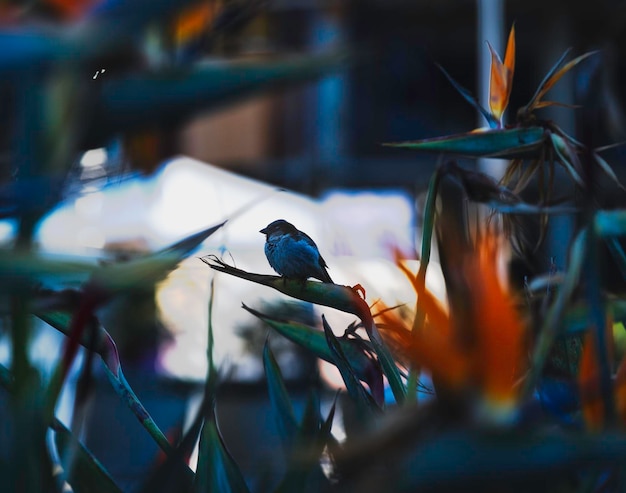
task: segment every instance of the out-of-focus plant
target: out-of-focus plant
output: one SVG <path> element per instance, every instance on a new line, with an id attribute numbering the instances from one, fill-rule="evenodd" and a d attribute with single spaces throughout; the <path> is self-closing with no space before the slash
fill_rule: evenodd
<path id="1" fill-rule="evenodd" d="M 284 58 L 277 57 L 241 61 L 217 57 L 204 64 L 204 58 L 216 52 L 211 42 L 240 28 L 264 7 L 264 2 L 217 2 L 210 0 L 121 1 L 113 0 L 46 0 L 39 2 L 3 2 L 0 6 L 0 67 L 3 128 L 12 134 L 1 140 L 0 217 L 16 223 L 15 240 L 3 246 L 0 258 L 0 295 L 5 312 L 3 328 L 10 340 L 10 366 L 0 368 L 0 383 L 7 395 L 0 452 L 0 491 L 33 493 L 66 491 L 68 487 L 77 492 L 120 492 L 115 480 L 81 442 L 80 419 L 69 429 L 54 416 L 58 401 L 81 346 L 86 350 L 78 386 L 93 385 L 92 366 L 100 361 L 108 382 L 167 457 L 164 469 L 175 482 L 156 481 L 148 491 L 241 491 L 247 488 L 224 444 L 214 414 L 215 371 L 209 374 L 203 411 L 179 445 L 169 441 L 126 381 L 115 342 L 97 318 L 97 309 L 134 292 L 147 292 L 224 223 L 199 232 L 167 248 L 129 260 L 103 264 L 41 255 L 33 237 L 42 218 L 69 193 L 72 170 L 85 150 L 121 142 L 125 160 L 134 169 L 148 174 L 175 150 L 168 146 L 178 126 L 195 114 L 223 106 L 260 91 L 321 76 L 346 61 L 345 55 L 336 53 Z M 67 336 L 62 347 L 50 348 L 57 359 L 49 376 L 30 358 L 35 316 Z M 305 428 L 308 433 L 325 436 L 327 427 L 313 407 Z M 198 473 L 194 474 L 186 463 L 200 433 L 201 439 Z M 86 410 L 85 394 L 78 388 L 74 402 L 75 416 Z M 153 474 L 162 479 L 162 469 Z"/>
<path id="2" fill-rule="evenodd" d="M 565 64 L 566 53 L 550 71 L 526 106 L 517 111 L 515 124 L 504 125 L 503 117 L 512 89 L 516 41 L 512 28 L 503 62 L 492 48 L 491 90 L 488 111 L 444 72 L 460 93 L 484 115 L 490 127 L 458 135 L 391 145 L 424 152 L 475 157 L 503 157 L 510 160 L 507 172 L 500 182 L 480 172 L 462 168 L 453 161 L 443 161 L 431 179 L 425 210 L 420 268 L 411 273 L 398 258 L 398 265 L 412 281 L 418 299 L 414 311 L 382 305 L 368 306 L 359 289 L 309 281 L 303 282 L 241 271 L 214 257 L 202 259 L 215 270 L 274 288 L 289 296 L 356 315 L 358 319 L 338 338 L 322 315 L 323 331 L 244 307 L 279 333 L 338 367 L 355 410 L 344 443 L 329 441 L 326 448 L 332 458 L 334 487 L 344 491 L 617 491 L 624 486 L 622 463 L 626 457 L 624 361 L 616 361 L 612 338 L 623 329 L 624 299 L 606 293 L 600 275 L 599 248 L 606 243 L 621 274 L 626 273 L 626 255 L 618 239 L 626 234 L 626 216 L 623 210 L 599 210 L 595 185 L 600 176 L 608 176 L 619 191 L 623 189 L 611 167 L 592 149 L 565 133 L 552 122 L 538 118 L 534 112 L 556 103 L 543 100 L 547 92 L 569 71 L 593 54 L 584 54 Z M 545 219 L 554 214 L 576 215 L 579 225 L 570 244 L 568 264 L 562 272 L 551 271 L 511 284 L 507 270 L 511 247 L 496 220 L 469 220 L 468 202 L 482 203 L 506 218 L 532 214 Z M 424 286 L 434 235 L 447 288 L 447 304 L 435 298 Z M 563 166 L 577 187 L 577 196 L 566 203 L 552 203 L 554 166 Z M 436 396 L 424 402 L 415 399 L 420 374 L 431 376 Z M 368 376 L 378 372 L 383 376 L 396 401 L 377 399 L 376 384 Z M 539 203 L 528 203 L 519 193 L 538 175 Z M 568 368 L 556 376 L 550 367 L 565 342 Z M 515 220 L 507 226 L 517 235 Z"/>
<path id="3" fill-rule="evenodd" d="M 350 406 L 342 406 L 346 440 L 340 443 L 332 433 L 336 404 L 323 414 L 318 393 L 312 388 L 303 415 L 297 415 L 272 349 L 266 344 L 262 356 L 271 407 L 286 459 L 276 491 L 352 491 L 481 490 L 604 491 L 624 487 L 623 462 L 626 457 L 624 363 L 616 361 L 612 349 L 613 331 L 624 318 L 624 300 L 607 297 L 599 275 L 599 246 L 606 242 L 618 267 L 626 273 L 626 255 L 618 239 L 626 234 L 626 212 L 597 210 L 593 184 L 599 174 L 607 175 L 621 188 L 614 171 L 598 154 L 534 112 L 553 103 L 542 100 L 557 81 L 589 55 L 583 55 L 565 64 L 565 54 L 543 80 L 531 101 L 517 112 L 514 125 L 502 122 L 512 89 L 516 42 L 512 30 L 503 62 L 492 48 L 491 93 L 488 111 L 445 73 L 454 86 L 484 115 L 490 127 L 454 136 L 392 145 L 420 151 L 512 159 L 502 182 L 446 161 L 432 177 L 426 206 L 420 268 L 415 274 L 397 262 L 413 282 L 418 301 L 408 319 L 380 303 L 370 307 L 361 288 L 242 272 L 213 256 L 201 259 L 216 271 L 270 287 L 296 299 L 353 314 L 357 319 L 339 336 L 322 315 L 322 329 L 242 306 L 272 329 L 339 370 Z M 15 103 L 6 117 L 15 119 L 15 146 L 9 150 L 11 169 L 2 188 L 3 215 L 18 223 L 17 241 L 0 255 L 0 290 L 10 313 L 11 368 L 0 367 L 0 384 L 8 394 L 9 456 L 0 457 L 0 480 L 3 491 L 62 491 L 66 483 L 79 492 L 117 492 L 121 490 L 99 461 L 55 415 L 55 407 L 80 346 L 88 349 L 83 374 L 88 382 L 91 362 L 99 359 L 113 389 L 164 452 L 164 459 L 143 479 L 142 492 L 249 491 L 249 485 L 224 440 L 217 413 L 219 373 L 213 362 L 213 300 L 209 300 L 208 369 L 201 407 L 179 444 L 169 442 L 124 378 L 115 342 L 96 317 L 96 309 L 113 299 L 157 282 L 223 223 L 197 233 L 161 251 L 124 262 L 99 265 L 41 257 L 33 244 L 33 232 L 41 218 L 63 195 L 63 180 L 81 150 L 116 138 L 124 140 L 129 157 L 150 170 L 156 137 L 196 111 L 216 107 L 278 82 L 296 82 L 326 72 L 344 58 L 334 55 L 279 62 L 189 64 L 195 52 L 178 49 L 205 24 L 227 31 L 228 19 L 196 1 L 106 1 L 71 4 L 61 1 L 42 2 L 66 24 L 51 23 L 45 28 L 18 24 L 27 12 L 14 12 L 14 29 L 0 33 L 0 72 L 10 81 Z M 528 280 L 524 291 L 516 292 L 503 271 L 508 247 L 494 225 L 472 225 L 463 206 L 468 201 L 485 203 L 504 216 L 577 214 L 581 225 L 571 245 L 566 270 Z M 30 361 L 29 350 L 33 315 L 68 336 L 49 379 Z M 519 194 L 534 175 L 552 174 L 557 163 L 569 173 L 584 199 L 565 206 L 551 203 L 552 178 L 540 182 L 540 203 L 526 203 Z M 557 379 L 545 371 L 559 341 L 573 337 L 585 340 L 581 359 L 573 362 L 571 372 Z M 426 289 L 425 278 L 435 234 L 447 288 L 447 307 Z M 112 62 L 110 74 L 88 86 L 83 81 L 104 59 Z M 424 403 L 416 398 L 422 374 L 432 377 L 434 396 Z M 199 436 L 199 449 L 196 473 L 187 464 Z M 50 279 L 69 282 L 63 291 L 45 286 Z M 241 21 L 247 18 L 234 2 L 228 5 Z M 85 404 L 77 393 L 75 413 Z M 52 429 L 54 444 L 45 439 Z"/>

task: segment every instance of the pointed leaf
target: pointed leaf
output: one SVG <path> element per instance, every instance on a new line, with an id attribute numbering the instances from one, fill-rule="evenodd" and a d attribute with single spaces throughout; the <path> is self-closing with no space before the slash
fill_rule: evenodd
<path id="1" fill-rule="evenodd" d="M 327 420 L 323 422 L 319 410 L 319 397 L 316 392 L 311 392 L 307 401 L 302 421 L 294 447 L 289 459 L 288 469 L 284 478 L 274 493 L 309 492 L 327 491 L 331 485 L 320 467 L 320 457 L 330 438 L 330 428 L 334 414 L 335 403 L 332 407 Z"/>
<path id="2" fill-rule="evenodd" d="M 547 107 L 555 106 L 556 107 L 561 107 L 571 109 L 578 109 L 582 107 L 579 105 L 565 103 L 552 101 L 541 101 L 534 106 L 534 109 L 539 109 Z"/>
<path id="3" fill-rule="evenodd" d="M 607 161 L 602 158 L 597 152 L 593 152 L 593 157 L 596 162 L 608 177 L 615 182 L 618 187 L 625 191 L 626 191 L 626 188 L 622 185 L 614 171 Z"/>
<path id="4" fill-rule="evenodd" d="M 497 128 L 499 124 L 498 119 L 488 112 L 468 90 L 456 82 L 440 64 L 436 64 L 448 80 L 453 86 L 464 98 L 467 101 L 476 109 L 481 113 L 488 123 L 490 128 Z"/>
<path id="5" fill-rule="evenodd" d="M 131 130 L 151 125 L 165 124 L 191 117 L 199 113 L 217 109 L 261 91 L 320 77 L 331 72 L 345 69 L 348 56 L 344 53 L 326 53 L 317 55 L 277 61 L 265 59 L 250 61 L 216 61 L 189 68 L 169 68 L 153 73 L 107 79 L 102 82 L 101 96 L 95 107 L 95 111 L 90 125 L 85 131 L 85 147 L 97 147 L 121 131 Z"/>
<path id="6" fill-rule="evenodd" d="M 611 237 L 613 238 L 605 238 L 605 241 L 610 251 L 621 274 L 623 279 L 626 279 L 626 253 L 617 238 Z"/>
<path id="7" fill-rule="evenodd" d="M 293 408 L 286 389 L 281 371 L 267 342 L 266 341 L 263 352 L 263 361 L 270 400 L 275 418 L 276 425 L 284 445 L 288 449 L 292 446 L 296 435 L 298 427 Z"/>
<path id="8" fill-rule="evenodd" d="M 516 194 L 524 190 L 537 170 L 543 166 L 542 160 L 533 160 L 526 168 L 523 173 L 519 177 L 515 185 L 514 192 Z"/>
<path id="9" fill-rule="evenodd" d="M 283 336 L 302 347 L 311 352 L 317 357 L 333 364 L 334 360 L 333 354 L 327 343 L 324 332 L 300 323 L 292 321 L 281 321 L 263 314 L 243 304 L 243 308 L 267 324 Z M 340 336 L 338 339 L 344 353 L 349 360 L 355 372 L 360 380 L 366 381 L 366 375 L 369 373 L 372 362 L 362 349 L 358 347 L 355 343 Z"/>
<path id="10" fill-rule="evenodd" d="M 543 97 L 560 79 L 566 73 L 588 57 L 597 53 L 597 51 L 589 52 L 579 56 L 569 62 L 562 67 L 561 65 L 568 54 L 570 50 L 568 48 L 565 52 L 551 69 L 541 83 L 535 93 L 526 107 L 527 113 L 531 113 L 541 101 Z"/>
<path id="11" fill-rule="evenodd" d="M 379 336 L 377 337 L 370 337 L 371 342 L 379 361 L 383 372 L 386 376 L 395 399 L 398 404 L 404 403 L 406 399 L 407 391 L 402 381 L 399 370 L 389 350 Z M 372 326 L 372 331 L 377 331 L 376 327 Z M 371 388 L 372 392 L 375 392 L 375 388 Z"/>
<path id="12" fill-rule="evenodd" d="M 320 412 L 320 400 L 319 395 L 316 389 L 313 388 L 309 391 L 302 418 L 298 428 L 299 435 L 307 441 L 307 442 L 315 438 L 319 431 L 321 425 L 322 419 Z"/>
<path id="13" fill-rule="evenodd" d="M 194 488 L 195 493 L 210 493 L 214 492 L 227 493 L 248 493 L 249 490 L 239 467 L 227 449 L 215 420 L 215 415 L 212 411 L 203 425 L 200 441 L 198 463 Z"/>
<path id="14" fill-rule="evenodd" d="M 110 294 L 125 290 L 142 289 L 155 283 L 162 279 L 206 239 L 222 227 L 225 222 L 216 225 L 189 236 L 182 240 L 177 242 L 170 246 L 151 254 L 142 256 L 125 262 L 118 262 L 104 265 L 96 269 L 90 282 Z"/>
<path id="15" fill-rule="evenodd" d="M 105 373 L 115 391 L 123 402 L 128 406 L 131 411 L 161 449 L 168 455 L 172 453 L 173 449 L 165 435 L 159 428 L 130 386 L 123 375 L 121 368 L 118 371 L 118 377 L 114 374 L 105 366 Z"/>
<path id="16" fill-rule="evenodd" d="M 535 154 L 539 150 L 545 139 L 544 130 L 540 127 L 519 127 L 510 129 L 494 130 L 477 133 L 466 133 L 436 138 L 385 144 L 386 146 L 406 148 L 417 151 L 443 153 L 467 157 L 494 157 L 511 159 L 517 157 L 524 157 Z"/>
<path id="17" fill-rule="evenodd" d="M 522 109 L 528 113 L 531 113 L 536 106 L 540 101 L 541 97 L 545 94 L 544 87 L 551 79 L 562 64 L 565 59 L 571 50 L 569 47 L 561 56 L 549 71 L 539 85 L 535 93 L 527 105 Z"/>
<path id="18" fill-rule="evenodd" d="M 371 318 L 369 307 L 360 295 L 357 289 L 342 285 L 312 281 L 303 282 L 299 280 L 287 279 L 277 276 L 252 273 L 230 266 L 213 255 L 199 259 L 215 270 L 273 288 L 291 297 L 316 304 L 331 307 L 344 312 L 353 314 L 359 317 L 364 323 Z"/>
<path id="19" fill-rule="evenodd" d="M 120 489 L 103 466 L 75 437 L 68 429 L 56 420 L 53 426 L 55 443 L 66 477 L 67 481 L 76 493 L 121 493 Z"/>
<path id="20" fill-rule="evenodd" d="M 120 398 L 129 408 L 163 451 L 168 454 L 172 451 L 171 446 L 163 433 L 158 427 L 138 398 L 126 380 L 122 372 L 117 348 L 112 338 L 102 326 L 98 325 L 97 330 L 96 347 L 90 347 L 90 337 L 85 336 L 80 343 L 89 349 L 96 351 L 101 357 L 106 375 L 113 388 Z M 65 334 L 69 333 L 70 316 L 63 313 L 54 312 L 38 314 L 39 318 Z"/>
<path id="21" fill-rule="evenodd" d="M 372 397 L 363 387 L 356 376 L 337 339 L 327 322 L 325 317 L 322 315 L 323 326 L 327 341 L 329 346 L 333 352 L 334 362 L 340 372 L 349 394 L 353 399 L 355 403 L 362 413 L 370 413 L 379 409 Z"/>
<path id="22" fill-rule="evenodd" d="M 110 335 L 99 323 L 96 328 L 96 336 L 94 341 L 89 333 L 84 333 L 79 342 L 85 348 L 92 350 L 99 354 L 103 362 L 114 376 L 118 376 L 120 365 L 119 355 L 115 343 Z M 71 319 L 71 315 L 66 312 L 42 312 L 36 311 L 35 315 L 47 324 L 66 335 L 69 335 L 69 330 Z"/>
<path id="23" fill-rule="evenodd" d="M 615 237 L 626 236 L 626 210 L 601 210 L 596 213 L 595 217 L 594 226 L 598 235 L 602 237 Z"/>
<path id="24" fill-rule="evenodd" d="M 587 188 L 582 178 L 576 168 L 580 168 L 578 158 L 572 151 L 564 139 L 554 133 L 550 133 L 550 137 L 552 141 L 554 149 L 559 157 L 559 161 L 574 180 L 582 189 Z"/>
<path id="25" fill-rule="evenodd" d="M 0 286 L 4 287 L 5 283 L 14 288 L 16 282 L 22 280 L 31 281 L 37 283 L 52 283 L 79 284 L 85 281 L 98 268 L 93 261 L 84 261 L 53 255 L 43 255 L 33 252 L 24 252 L 13 249 L 0 249 Z"/>
<path id="26" fill-rule="evenodd" d="M 524 389 L 523 394 L 527 395 L 534 390 L 554 343 L 560 331 L 562 318 L 568 301 L 579 284 L 582 267 L 587 258 L 586 253 L 588 230 L 582 229 L 571 244 L 570 253 L 570 264 L 560 287 L 543 320 L 531 359 L 529 370 L 524 382 Z"/>

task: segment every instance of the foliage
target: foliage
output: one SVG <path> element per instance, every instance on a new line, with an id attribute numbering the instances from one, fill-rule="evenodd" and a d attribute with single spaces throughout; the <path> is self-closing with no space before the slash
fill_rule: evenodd
<path id="1" fill-rule="evenodd" d="M 626 255 L 618 239 L 626 233 L 626 216 L 622 210 L 599 210 L 595 185 L 598 175 L 608 176 L 616 187 L 623 188 L 609 164 L 594 150 L 565 133 L 552 122 L 536 118 L 535 111 L 555 103 L 542 100 L 558 80 L 592 54 L 585 54 L 565 63 L 566 54 L 550 70 L 527 105 L 517 111 L 515 124 L 503 124 L 515 71 L 515 34 L 512 28 L 503 62 L 492 47 L 491 91 L 488 111 L 444 71 L 445 76 L 485 117 L 490 127 L 459 135 L 390 145 L 416 151 L 476 157 L 503 157 L 511 160 L 502 182 L 445 161 L 431 179 L 425 213 L 420 268 L 412 273 L 399 257 L 397 263 L 412 282 L 418 301 L 410 315 L 383 305 L 369 306 L 362 288 L 281 278 L 242 271 L 213 256 L 201 258 L 214 271 L 273 288 L 293 298 L 351 314 L 357 318 L 339 337 L 323 315 L 320 321 L 322 329 L 242 306 L 276 332 L 315 356 L 336 366 L 346 387 L 340 398 L 323 414 L 317 389 L 310 389 L 304 413 L 297 416 L 277 360 L 267 343 L 262 354 L 270 405 L 286 458 L 283 474 L 274 491 L 413 491 L 417 490 L 600 491 L 624 486 L 623 463 L 626 453 L 626 361 L 613 355 L 614 327 L 625 318 L 624 300 L 608 296 L 599 276 L 599 248 L 606 241 L 617 266 L 626 273 Z M 194 30 L 194 1 L 103 1 L 91 10 L 91 2 L 48 2 L 59 17 L 85 22 L 73 31 L 52 23 L 49 29 L 17 28 L 0 36 L 0 70 L 15 85 L 21 126 L 16 124 L 15 177 L 4 189 L 7 215 L 19 224 L 15 246 L 3 249 L 0 259 L 0 288 L 10 312 L 11 368 L 0 367 L 0 384 L 8 397 L 11 458 L 0 457 L 1 491 L 62 491 L 67 482 L 74 491 L 120 492 L 111 475 L 72 431 L 55 418 L 55 407 L 81 345 L 91 357 L 97 356 L 110 385 L 164 453 L 164 458 L 143 481 L 141 492 L 251 491 L 249 482 L 230 453 L 216 413 L 220 375 L 213 362 L 213 298 L 209 302 L 207 372 L 201 406 L 186 434 L 174 445 L 159 428 L 125 378 L 115 342 L 96 316 L 97 309 L 117 298 L 152 286 L 225 223 L 217 224 L 160 251 L 125 262 L 99 265 L 42 258 L 33 245 L 33 232 L 40 219 L 62 197 L 62 187 L 50 187 L 43 200 L 31 200 L 31 192 L 62 181 L 80 150 L 158 124 L 185 118 L 202 109 L 213 108 L 273 84 L 298 81 L 324 73 L 344 58 L 340 54 L 269 63 L 142 67 L 136 74 L 124 69 L 90 91 L 81 90 L 80 75 L 103 58 L 113 58 L 124 68 L 129 63 L 122 48 L 130 44 L 141 59 L 140 39 L 151 25 L 183 14 L 184 23 L 175 30 L 178 41 Z M 496 226 L 496 214 L 509 219 L 508 230 L 515 240 L 517 216 L 534 214 L 544 220 L 555 214 L 575 214 L 580 222 L 565 272 L 530 279 L 520 292 L 499 269 L 508 255 L 508 240 Z M 34 315 L 67 337 L 51 376 L 46 378 L 28 355 Z M 424 285 L 434 236 L 447 287 L 447 305 L 435 297 Z M 548 371 L 558 345 L 576 338 L 585 342 L 569 373 L 556 377 Z M 564 206 L 551 200 L 555 164 L 568 172 L 580 194 Z M 474 228 L 465 209 L 449 193 L 452 182 L 464 201 L 487 204 L 494 210 L 491 217 Z M 535 174 L 542 178 L 546 170 L 550 178 L 540 181 L 540 202 L 528 203 L 519 195 Z M 337 406 L 341 403 L 347 437 L 341 444 L 332 433 Z M 434 395 L 426 402 L 417 401 L 421 375 L 432 377 Z M 44 286 L 49 279 L 70 280 L 73 287 L 60 291 Z M 197 471 L 188 468 L 189 455 L 199 439 Z M 77 393 L 75 413 L 85 405 Z M 394 398 L 384 396 L 386 385 Z"/>
<path id="2" fill-rule="evenodd" d="M 341 53 L 323 53 L 315 56 L 236 61 L 216 58 L 209 64 L 200 60 L 217 40 L 240 28 L 263 8 L 262 2 L 230 3 L 193 0 L 126 1 L 106 0 L 80 1 L 46 0 L 25 5 L 3 2 L 0 38 L 0 67 L 3 103 L 2 127 L 13 132 L 2 144 L 9 164 L 2 169 L 1 218 L 12 220 L 18 227 L 14 244 L 3 246 L 0 258 L 0 287 L 11 351 L 10 368 L 0 367 L 0 381 L 7 402 L 0 460 L 0 490 L 33 493 L 45 491 L 120 492 L 114 478 L 82 443 L 79 417 L 86 413 L 85 391 L 78 387 L 73 401 L 75 421 L 69 429 L 55 417 L 55 411 L 81 346 L 86 350 L 79 385 L 93 386 L 93 365 L 99 365 L 109 384 L 165 455 L 162 462 L 144 482 L 145 491 L 247 491 L 246 483 L 226 447 L 214 412 L 217 371 L 210 365 L 203 406 L 186 436 L 177 445 L 160 429 L 124 376 L 116 343 L 97 318 L 98 309 L 150 290 L 224 223 L 211 226 L 164 249 L 128 260 L 103 263 L 43 256 L 32 238 L 42 218 L 67 196 L 73 167 L 85 150 L 121 142 L 133 168 L 147 172 L 154 161 L 167 157 L 153 153 L 161 136 L 198 113 L 225 106 L 257 92 L 315 78 L 337 68 L 347 57 Z M 35 364 L 30 355 L 35 316 L 66 336 L 50 376 Z M 197 475 L 187 466 L 189 456 L 200 435 L 200 448 Z M 307 420 L 307 434 L 317 425 L 320 437 L 326 436 L 328 424 L 320 418 Z"/>
<path id="3" fill-rule="evenodd" d="M 517 112 L 515 124 L 504 125 L 503 115 L 509 100 L 514 71 L 515 35 L 512 29 L 503 63 L 492 48 L 491 94 L 487 111 L 444 71 L 444 75 L 485 117 L 490 126 L 460 135 L 390 145 L 416 151 L 476 157 L 502 157 L 510 159 L 504 178 L 499 182 L 479 172 L 462 168 L 453 161 L 442 162 L 432 178 L 426 203 L 420 269 L 414 274 L 398 259 L 398 265 L 412 281 L 418 299 L 413 315 L 380 304 L 374 317 L 356 289 L 307 281 L 302 283 L 240 271 L 215 258 L 202 259 L 216 270 L 272 287 L 290 296 L 357 315 L 360 320 L 337 338 L 322 315 L 325 345 L 320 331 L 244 307 L 278 332 L 338 367 L 356 411 L 359 431 L 329 448 L 335 468 L 333 477 L 341 491 L 487 490 L 600 491 L 623 484 L 621 468 L 626 445 L 624 384 L 626 363 L 613 357 L 613 324 L 623 321 L 622 300 L 607 297 L 599 276 L 599 248 L 607 241 L 615 263 L 623 273 L 625 255 L 618 238 L 624 235 L 621 210 L 600 210 L 595 183 L 602 174 L 623 189 L 611 167 L 598 153 L 565 133 L 552 122 L 537 118 L 534 111 L 557 103 L 542 100 L 562 76 L 593 54 L 584 54 L 565 64 L 566 53 L 549 72 L 528 104 Z M 500 268 L 510 259 L 507 239 L 497 227 L 496 214 L 508 220 L 505 231 L 515 236 L 518 216 L 539 215 L 545 228 L 548 217 L 557 214 L 576 215 L 581 226 L 570 246 L 569 267 L 562 273 L 539 274 L 526 282 L 523 292 L 511 284 Z M 447 307 L 427 290 L 424 282 L 434 235 L 447 287 Z M 562 203 L 551 202 L 555 163 L 562 166 L 578 188 L 577 195 Z M 395 395 L 395 403 L 379 402 L 365 370 L 375 362 Z M 431 376 L 437 397 L 426 403 L 416 404 L 416 378 L 425 372 Z M 493 212 L 486 223 L 470 224 L 466 202 L 485 203 Z M 539 180 L 540 202 L 529 203 L 519 194 L 537 173 L 541 179 L 547 167 L 549 180 Z M 573 363 L 556 378 L 551 369 L 563 353 Z M 368 339 L 354 338 L 357 325 L 364 329 Z M 518 242 L 518 254 L 529 256 L 529 250 Z M 583 335 L 582 353 L 573 341 Z M 461 201 L 451 195 L 461 193 Z"/>

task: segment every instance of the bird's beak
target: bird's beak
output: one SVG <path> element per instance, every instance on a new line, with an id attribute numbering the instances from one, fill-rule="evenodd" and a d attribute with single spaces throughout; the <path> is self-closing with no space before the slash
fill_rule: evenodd
<path id="1" fill-rule="evenodd" d="M 267 233 L 267 228 L 264 228 L 259 231 L 259 232 L 265 234 Z"/>

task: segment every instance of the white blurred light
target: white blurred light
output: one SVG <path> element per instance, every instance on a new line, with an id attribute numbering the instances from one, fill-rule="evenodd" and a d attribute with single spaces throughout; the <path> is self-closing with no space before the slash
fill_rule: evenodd
<path id="1" fill-rule="evenodd" d="M 11 240 L 15 236 L 17 228 L 17 223 L 13 220 L 6 220 L 4 221 L 0 221 L 0 242 L 5 242 Z"/>
<path id="2" fill-rule="evenodd" d="M 76 213 L 87 218 L 97 217 L 102 211 L 104 199 L 102 192 L 97 192 L 84 195 L 80 197 L 75 201 L 74 206 Z"/>
<path id="3" fill-rule="evenodd" d="M 413 200 L 406 192 L 390 190 L 382 191 L 354 191 L 336 190 L 326 195 L 322 202 L 325 215 L 334 227 L 334 235 L 333 254 L 338 255 L 347 255 L 366 258 L 381 258 L 393 259 L 394 248 L 400 249 L 407 257 L 414 253 L 413 231 L 415 220 L 415 212 Z"/>
<path id="4" fill-rule="evenodd" d="M 107 161 L 108 156 L 105 148 L 97 148 L 85 152 L 82 157 L 80 161 L 80 165 L 84 168 L 91 168 L 101 166 Z"/>
<path id="5" fill-rule="evenodd" d="M 101 229 L 91 226 L 87 226 L 80 230 L 77 234 L 78 243 L 83 247 L 100 249 L 104 247 L 106 240 L 104 235 Z"/>

